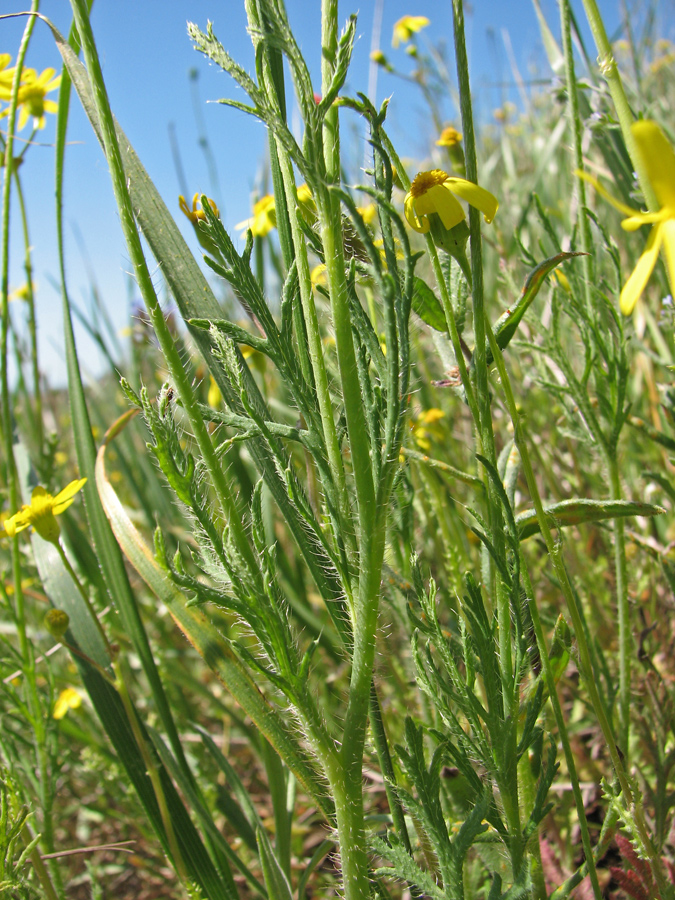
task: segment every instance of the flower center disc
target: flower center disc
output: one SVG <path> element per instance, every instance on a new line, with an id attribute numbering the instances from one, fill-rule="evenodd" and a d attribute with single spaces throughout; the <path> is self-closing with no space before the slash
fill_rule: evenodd
<path id="1" fill-rule="evenodd" d="M 410 192 L 411 196 L 416 199 L 420 197 L 430 189 L 435 186 L 443 185 L 448 180 L 449 176 L 444 170 L 436 170 L 421 172 L 416 176 L 411 185 Z"/>

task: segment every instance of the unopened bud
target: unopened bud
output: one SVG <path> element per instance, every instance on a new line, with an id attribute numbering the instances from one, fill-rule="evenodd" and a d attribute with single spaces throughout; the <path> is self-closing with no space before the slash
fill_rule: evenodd
<path id="1" fill-rule="evenodd" d="M 51 636 L 57 641 L 61 641 L 69 627 L 69 616 L 65 611 L 53 608 L 48 611 L 44 619 L 44 625 Z"/>

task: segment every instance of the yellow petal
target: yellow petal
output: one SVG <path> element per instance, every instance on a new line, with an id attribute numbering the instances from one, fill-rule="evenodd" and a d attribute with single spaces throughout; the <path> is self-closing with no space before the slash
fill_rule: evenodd
<path id="1" fill-rule="evenodd" d="M 86 477 L 81 479 L 73 481 L 54 497 L 52 510 L 54 514 L 58 514 L 70 506 L 73 501 L 74 497 L 82 488 L 88 479 Z"/>
<path id="2" fill-rule="evenodd" d="M 632 232 L 636 230 L 644 224 L 654 224 L 660 221 L 663 221 L 666 217 L 664 209 L 651 213 L 637 213 L 621 221 L 621 226 L 625 231 Z"/>
<path id="3" fill-rule="evenodd" d="M 649 180 L 661 207 L 669 207 L 675 214 L 675 154 L 671 145 L 658 125 L 651 121 L 646 120 L 632 124 L 631 130 L 646 169 Z"/>
<path id="4" fill-rule="evenodd" d="M 434 185 L 425 191 L 415 202 L 415 209 L 418 216 L 427 215 L 434 212 L 438 214 L 445 228 L 449 230 L 462 221 L 465 217 L 464 210 L 450 191 L 446 182 L 442 185 Z"/>
<path id="5" fill-rule="evenodd" d="M 69 709 L 75 709 L 80 707 L 82 703 L 82 696 L 74 689 L 69 687 L 63 690 L 55 702 L 54 709 L 52 714 L 54 719 L 60 719 L 65 716 Z"/>
<path id="6" fill-rule="evenodd" d="M 497 199 L 487 190 L 465 179 L 455 178 L 449 178 L 444 185 L 452 191 L 452 192 L 466 201 L 471 205 L 482 212 L 487 223 L 491 223 L 499 207 Z"/>
<path id="7" fill-rule="evenodd" d="M 662 246 L 665 258 L 671 294 L 675 298 L 675 220 L 671 219 L 661 225 L 662 237 Z"/>
<path id="8" fill-rule="evenodd" d="M 631 217 L 640 213 L 636 210 L 618 200 L 609 193 L 595 177 L 578 168 L 574 173 L 577 177 L 581 178 L 591 184 L 600 195 L 615 208 L 625 215 Z"/>
<path id="9" fill-rule="evenodd" d="M 427 26 L 431 23 L 428 18 L 423 16 L 411 16 L 407 15 L 400 18 L 394 25 L 393 30 L 392 47 L 398 47 L 400 43 L 407 43 L 411 38 L 413 33 L 419 32 L 422 28 Z"/>
<path id="10" fill-rule="evenodd" d="M 4 523 L 4 531 L 0 533 L 0 537 L 12 537 L 26 528 L 31 523 L 22 521 L 19 517 L 21 515 L 18 513 L 7 518 Z"/>
<path id="11" fill-rule="evenodd" d="M 426 233 L 430 230 L 430 225 L 427 218 L 419 219 L 415 211 L 415 200 L 410 192 L 405 196 L 404 205 L 404 211 L 405 217 L 410 227 L 419 233 Z"/>
<path id="12" fill-rule="evenodd" d="M 662 239 L 662 225 L 657 225 L 652 228 L 646 247 L 635 268 L 622 290 L 620 297 L 620 304 L 621 312 L 625 315 L 631 314 L 650 277 L 656 263 Z"/>

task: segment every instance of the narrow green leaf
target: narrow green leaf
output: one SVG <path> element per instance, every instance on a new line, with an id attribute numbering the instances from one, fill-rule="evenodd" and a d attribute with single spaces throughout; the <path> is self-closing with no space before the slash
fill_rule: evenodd
<path id="1" fill-rule="evenodd" d="M 288 878 L 279 864 L 267 835 L 263 828 L 259 827 L 257 831 L 257 839 L 260 858 L 265 882 L 270 900 L 294 900 Z"/>
<path id="2" fill-rule="evenodd" d="M 374 835 L 370 839 L 370 844 L 379 857 L 387 860 L 392 864 L 391 868 L 380 868 L 375 870 L 375 874 L 389 878 L 394 877 L 412 886 L 417 886 L 425 895 L 433 900 L 446 900 L 446 892 L 438 886 L 429 872 L 422 870 L 411 856 L 394 835 L 388 834 L 389 843 Z"/>
<path id="3" fill-rule="evenodd" d="M 497 321 L 494 326 L 493 331 L 499 347 L 503 350 L 507 347 L 514 335 L 525 313 L 537 295 L 547 275 L 561 263 L 569 259 L 584 255 L 580 252 L 564 252 L 545 260 L 534 268 L 528 276 L 520 296 L 514 307 L 506 311 Z M 487 345 L 486 355 L 488 366 L 493 360 L 491 350 Z"/>
<path id="4" fill-rule="evenodd" d="M 68 380 L 68 393 L 75 450 L 81 476 L 88 478 L 84 488 L 85 506 L 92 540 L 105 587 L 112 605 L 119 611 L 124 631 L 132 642 L 149 683 L 154 702 L 175 754 L 185 773 L 189 772 L 172 715 L 128 578 L 121 553 L 103 511 L 95 485 L 95 471 L 96 451 L 75 342 L 70 304 L 66 281 L 63 244 L 63 185 L 65 150 L 70 102 L 71 84 L 69 73 L 64 68 L 59 96 L 56 149 L 56 178 L 57 240 L 58 244 L 62 294 L 63 320 Z M 76 29 L 72 29 L 70 44 L 63 44 L 74 58 L 79 46 Z"/>
<path id="5" fill-rule="evenodd" d="M 332 801 L 326 794 L 319 774 L 294 735 L 290 731 L 277 712 L 266 700 L 228 641 L 221 636 L 201 610 L 187 606 L 185 598 L 161 568 L 135 528 L 106 476 L 105 467 L 105 443 L 98 452 L 96 470 L 96 481 L 103 506 L 118 542 L 124 554 L 158 598 L 164 602 L 177 625 L 276 750 L 329 820 L 333 813 Z"/>
<path id="6" fill-rule="evenodd" d="M 72 654 L 81 678 L 103 727 L 138 796 L 147 817 L 159 839 L 167 858 L 171 861 L 171 852 L 153 787 L 119 694 L 97 667 L 107 670 L 109 659 L 101 634 L 80 594 L 66 569 L 56 548 L 33 531 L 31 541 L 36 565 L 45 591 L 53 606 L 68 613 L 70 620 L 67 636 L 69 643 L 95 663 L 89 664 L 80 655 Z M 156 762 L 167 807 L 189 876 L 209 900 L 236 900 L 236 896 L 226 890 L 167 772 L 157 758 Z M 24 498 L 29 496 L 30 463 L 24 446 L 16 445 L 15 452 Z M 137 715 L 140 727 L 145 732 L 142 722 Z"/>
<path id="7" fill-rule="evenodd" d="M 662 507 L 639 501 L 615 500 L 569 499 L 545 508 L 545 512 L 552 527 L 562 527 L 630 516 L 653 516 L 666 512 Z M 515 517 L 521 540 L 538 533 L 539 527 L 535 511 L 529 509 Z"/>
<path id="8" fill-rule="evenodd" d="M 200 823 L 222 875 L 232 896 L 237 897 L 237 890 L 232 877 L 229 861 L 233 862 L 244 875 L 249 883 L 264 898 L 266 893 L 262 884 L 258 881 L 238 855 L 230 846 L 215 823 L 211 814 L 182 772 L 159 734 L 153 729 L 148 729 L 156 750 L 166 768 L 176 781 Z M 246 835 L 242 834 L 241 826 L 243 818 L 240 812 L 240 820 L 231 821 L 235 829 L 235 833 L 246 840 Z M 252 843 L 248 845 L 255 851 L 256 847 L 255 835 L 252 833 Z"/>
<path id="9" fill-rule="evenodd" d="M 662 445 L 670 452 L 675 452 L 675 438 L 657 429 L 651 424 L 636 416 L 629 415 L 627 419 L 628 424 L 634 427 L 651 440 Z"/>

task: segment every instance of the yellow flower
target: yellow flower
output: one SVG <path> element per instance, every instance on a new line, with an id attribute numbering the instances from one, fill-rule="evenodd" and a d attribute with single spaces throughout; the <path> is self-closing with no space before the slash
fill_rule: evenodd
<path id="1" fill-rule="evenodd" d="M 660 127 L 652 121 L 644 120 L 635 123 L 630 127 L 651 186 L 661 208 L 653 212 L 643 212 L 637 211 L 615 199 L 592 176 L 577 170 L 577 175 L 592 183 L 601 195 L 616 208 L 628 217 L 621 222 L 624 231 L 634 231 L 646 223 L 652 226 L 645 248 L 635 268 L 623 287 L 620 297 L 620 309 L 625 316 L 631 314 L 653 271 L 659 252 L 663 248 L 671 292 L 675 297 L 675 153 Z"/>
<path id="2" fill-rule="evenodd" d="M 55 77 L 55 69 L 47 68 L 39 76 L 34 69 L 23 69 L 18 94 L 18 103 L 20 110 L 18 125 L 19 130 L 23 129 L 28 120 L 32 115 L 34 128 L 43 129 L 46 123 L 45 112 L 57 113 L 58 109 L 56 101 L 46 99 L 46 94 L 60 87 L 61 76 Z M 14 70 L 10 70 L 0 82 L 0 98 L 7 101 L 11 100 L 11 80 L 7 82 L 6 77 L 11 73 L 13 79 Z M 8 110 L 4 110 L 2 116 L 8 115 Z"/>
<path id="3" fill-rule="evenodd" d="M 196 227 L 200 221 L 206 221 L 206 217 L 203 209 L 197 209 L 197 202 L 201 195 L 200 192 L 196 192 L 193 197 L 192 202 L 192 209 L 189 208 L 183 195 L 179 195 L 179 206 L 181 210 L 190 221 L 192 225 Z M 212 199 L 208 198 L 208 201 L 216 217 L 220 215 L 217 205 Z"/>
<path id="4" fill-rule="evenodd" d="M 445 417 L 445 413 L 441 410 L 436 408 L 432 408 L 422 412 L 412 421 L 410 426 L 413 438 L 418 447 L 425 452 L 431 450 L 431 438 L 441 439 L 443 432 L 436 424 Z"/>
<path id="5" fill-rule="evenodd" d="M 558 269 L 554 269 L 553 274 L 555 278 L 566 293 L 571 294 L 572 290 L 569 281 L 567 277 L 562 271 Z"/>
<path id="6" fill-rule="evenodd" d="M 276 220 L 275 201 L 273 195 L 265 195 L 254 204 L 252 217 L 239 223 L 234 228 L 245 231 L 250 229 L 254 237 L 265 237 L 276 225 Z"/>
<path id="7" fill-rule="evenodd" d="M 327 284 L 326 267 L 324 263 L 320 263 L 311 270 L 310 275 L 310 279 L 312 286 L 326 286 Z"/>
<path id="8" fill-rule="evenodd" d="M 199 223 L 206 223 L 206 216 L 203 208 L 197 208 L 197 203 L 201 195 L 200 191 L 193 195 L 192 202 L 192 208 L 188 207 L 186 200 L 182 195 L 179 195 L 179 207 L 184 214 L 190 221 L 195 231 L 198 241 L 203 249 L 212 256 L 218 257 L 219 253 L 218 249 L 211 237 L 208 231 L 201 227 Z M 207 198 L 210 206 L 214 214 L 220 218 L 220 212 L 214 200 Z"/>
<path id="9" fill-rule="evenodd" d="M 14 69 L 7 69 L 11 61 L 11 55 L 4 53 L 0 55 L 0 86 L 4 87 L 8 85 L 11 87 L 14 75 Z"/>
<path id="10" fill-rule="evenodd" d="M 399 19 L 394 25 L 392 43 L 392 47 L 398 47 L 400 43 L 408 43 L 411 39 L 413 34 L 418 32 L 423 28 L 430 24 L 430 20 L 424 16 L 412 16 L 406 15 Z"/>
<path id="11" fill-rule="evenodd" d="M 82 704 L 82 698 L 79 692 L 73 688 L 69 687 L 61 691 L 54 705 L 54 709 L 52 715 L 54 719 L 58 720 L 63 718 L 67 713 L 69 709 L 78 709 Z"/>
<path id="12" fill-rule="evenodd" d="M 465 179 L 450 176 L 441 169 L 418 173 L 414 180 L 404 202 L 405 217 L 411 227 L 419 233 L 427 233 L 430 228 L 429 215 L 437 213 L 445 229 L 450 230 L 464 220 L 465 213 L 456 196 L 483 212 L 486 223 L 492 222 L 499 205 L 495 197 L 488 191 Z"/>
<path id="13" fill-rule="evenodd" d="M 462 141 L 463 136 L 453 126 L 449 126 L 444 128 L 439 138 L 436 142 L 436 146 L 453 147 Z"/>
<path id="14" fill-rule="evenodd" d="M 210 375 L 210 382 L 207 399 L 208 405 L 214 409 L 219 409 L 222 405 L 223 398 L 219 387 L 215 380 Z"/>
<path id="15" fill-rule="evenodd" d="M 55 516 L 60 514 L 68 508 L 72 503 L 76 494 L 80 491 L 87 479 L 74 480 L 55 496 L 47 492 L 44 487 L 38 486 L 33 489 L 30 505 L 24 505 L 21 511 L 7 519 L 4 524 L 4 531 L 0 533 L 0 537 L 13 536 L 32 525 L 42 538 L 53 543 L 58 541 L 60 534 L 60 528 Z"/>
<path id="16" fill-rule="evenodd" d="M 377 215 L 377 206 L 372 202 L 363 207 L 357 207 L 357 210 L 360 214 L 365 224 L 369 225 L 375 222 Z"/>
<path id="17" fill-rule="evenodd" d="M 8 301 L 18 300 L 29 301 L 31 294 L 31 289 L 27 282 L 20 286 L 20 287 L 9 293 L 8 297 Z"/>

